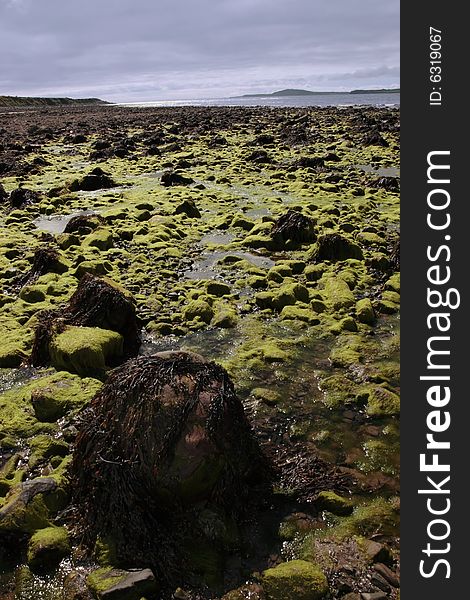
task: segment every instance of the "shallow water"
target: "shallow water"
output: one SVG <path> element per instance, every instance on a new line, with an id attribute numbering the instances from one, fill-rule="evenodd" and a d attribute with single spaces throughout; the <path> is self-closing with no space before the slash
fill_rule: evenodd
<path id="1" fill-rule="evenodd" d="M 184 271 L 184 278 L 192 280 L 203 279 L 212 279 L 217 272 L 216 263 L 220 260 L 227 256 L 235 256 L 244 259 L 261 268 L 268 269 L 275 265 L 274 261 L 267 257 L 247 252 L 231 251 L 206 251 L 201 254 L 199 258 L 192 263 L 191 267 Z"/>
<path id="2" fill-rule="evenodd" d="M 400 177 L 400 169 L 396 167 L 375 167 L 374 165 L 366 164 L 359 164 L 354 166 L 364 172 L 383 177 Z"/>
<path id="3" fill-rule="evenodd" d="M 40 230 L 49 232 L 55 234 L 63 233 L 70 220 L 76 216 L 97 214 L 97 212 L 93 210 L 85 210 L 81 211 L 77 211 L 64 215 L 57 215 L 41 216 L 33 221 L 34 225 Z"/>

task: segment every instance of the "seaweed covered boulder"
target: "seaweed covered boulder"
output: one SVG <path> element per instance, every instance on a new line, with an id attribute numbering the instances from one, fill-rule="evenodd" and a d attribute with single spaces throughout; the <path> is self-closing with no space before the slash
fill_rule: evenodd
<path id="1" fill-rule="evenodd" d="M 298 244 L 314 242 L 316 238 L 315 223 L 311 218 L 293 209 L 290 209 L 282 215 L 273 225 L 271 233 L 273 240 L 282 246 L 289 242 Z"/>
<path id="2" fill-rule="evenodd" d="M 150 567 L 166 580 L 178 569 L 189 574 L 193 568 L 185 550 L 197 543 L 196 555 L 207 542 L 207 514 L 217 515 L 218 523 L 231 522 L 245 509 L 250 495 L 263 477 L 264 462 L 232 383 L 224 369 L 198 355 L 184 352 L 164 352 L 131 360 L 114 370 L 103 387 L 82 414 L 82 425 L 75 444 L 69 476 L 79 532 L 86 544 L 92 547 L 98 539 L 111 540 L 119 567 Z M 211 547 L 220 542 L 211 538 Z"/>
<path id="3" fill-rule="evenodd" d="M 98 167 L 91 171 L 91 172 L 80 179 L 74 180 L 69 187 L 70 191 L 96 191 L 102 189 L 108 189 L 116 186 L 116 184 L 112 178 L 100 168 Z"/>
<path id="4" fill-rule="evenodd" d="M 362 250 L 357 244 L 340 234 L 334 233 L 327 233 L 319 237 L 314 248 L 312 255 L 314 262 L 332 261 L 333 262 L 342 261 L 350 259 L 356 259 L 360 260 L 364 259 Z"/>
<path id="5" fill-rule="evenodd" d="M 41 199 L 39 194 L 36 192 L 25 188 L 19 187 L 11 192 L 9 199 L 11 209 L 20 209 L 28 205 L 38 203 Z"/>
<path id="6" fill-rule="evenodd" d="M 25 286 L 25 285 L 33 282 L 41 276 L 50 273 L 56 273 L 61 274 L 67 271 L 69 267 L 69 265 L 67 261 L 56 249 L 49 246 L 41 246 L 36 249 L 33 256 L 31 269 L 20 279 L 20 285 Z"/>
<path id="7" fill-rule="evenodd" d="M 83 276 L 69 302 L 61 311 L 46 311 L 38 315 L 38 319 L 32 353 L 32 361 L 34 365 L 43 365 L 48 363 L 53 356 L 59 356 L 61 352 L 50 352 L 58 345 L 57 338 L 62 336 L 62 342 L 72 346 L 79 352 L 76 341 L 71 340 L 70 330 L 74 331 L 76 336 L 95 348 L 97 343 L 104 353 L 104 361 L 106 365 L 106 348 L 110 351 L 107 355 L 127 357 L 136 356 L 140 346 L 140 333 L 133 301 L 125 291 L 109 279 L 97 277 L 88 273 Z M 82 369 L 75 366 L 74 372 L 85 374 L 86 368 Z M 85 329 L 96 329 L 94 336 Z M 99 368 L 104 367 L 100 358 Z M 119 334 L 120 341 L 113 333 Z M 64 336 L 68 331 L 67 340 Z M 59 368 L 66 368 L 63 364 Z"/>

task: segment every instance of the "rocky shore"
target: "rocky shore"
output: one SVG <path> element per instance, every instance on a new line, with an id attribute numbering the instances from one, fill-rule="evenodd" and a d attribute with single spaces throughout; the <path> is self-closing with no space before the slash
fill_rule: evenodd
<path id="1" fill-rule="evenodd" d="M 400 299 L 399 210 L 399 110 L 382 108 L 135 108 L 92 106 L 51 108 L 0 114 L 0 307 L 0 599 L 91 600 L 213 599 L 234 600 L 399 599 L 399 313 Z"/>

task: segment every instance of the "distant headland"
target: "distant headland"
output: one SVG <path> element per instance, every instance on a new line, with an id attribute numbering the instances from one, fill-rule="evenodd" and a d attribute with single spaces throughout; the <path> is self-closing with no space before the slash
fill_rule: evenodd
<path id="1" fill-rule="evenodd" d="M 239 96 L 235 96 L 235 98 L 273 97 L 300 96 L 322 95 L 341 94 L 370 94 L 393 93 L 400 93 L 400 88 L 393 88 L 389 89 L 383 88 L 385 89 L 363 89 L 365 90 L 358 89 L 347 92 L 327 91 L 312 91 L 300 89 L 285 89 L 269 93 L 246 94 Z"/>
<path id="2" fill-rule="evenodd" d="M 32 97 L 6 96 L 0 96 L 0 107 L 41 107 L 52 106 L 93 105 L 109 104 L 105 101 L 97 98 L 87 98 L 81 99 L 67 98 L 54 98 Z"/>

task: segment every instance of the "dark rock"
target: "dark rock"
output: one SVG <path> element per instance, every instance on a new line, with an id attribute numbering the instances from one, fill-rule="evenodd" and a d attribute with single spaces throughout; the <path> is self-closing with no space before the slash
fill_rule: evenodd
<path id="1" fill-rule="evenodd" d="M 194 354 L 181 352 L 166 352 L 155 355 L 139 357 L 115 369 L 82 415 L 81 429 L 76 441 L 70 473 L 73 498 L 80 530 L 91 546 L 97 536 L 115 538 L 118 558 L 136 567 L 149 564 L 170 579 L 175 568 L 180 568 L 186 540 L 203 526 L 191 508 L 204 501 L 206 510 L 228 511 L 233 515 L 246 507 L 247 498 L 254 493 L 252 486 L 266 477 L 266 468 L 230 379 L 223 368 Z"/>
<path id="2" fill-rule="evenodd" d="M 81 279 L 79 285 L 67 304 L 61 311 L 46 311 L 38 315 L 38 324 L 36 328 L 32 354 L 32 362 L 36 365 L 42 365 L 47 364 L 49 357 L 49 344 L 55 335 L 62 332 L 68 326 L 95 327 L 116 332 L 123 336 L 124 343 L 123 348 L 124 356 L 128 357 L 137 355 L 140 346 L 141 338 L 134 305 L 132 299 L 121 289 L 109 279 L 99 277 L 86 273 Z"/>
<path id="3" fill-rule="evenodd" d="M 19 209 L 26 205 L 39 202 L 40 200 L 40 196 L 38 193 L 28 189 L 22 188 L 17 188 L 11 192 L 9 200 L 10 204 L 13 209 Z"/>
<path id="4" fill-rule="evenodd" d="M 116 186 L 116 184 L 108 174 L 98 167 L 82 178 L 82 179 L 73 181 L 68 188 L 72 191 L 96 191 L 102 189 L 108 189 Z"/>
<path id="5" fill-rule="evenodd" d="M 362 141 L 363 145 L 368 146 L 372 146 L 372 145 L 376 146 L 387 147 L 389 146 L 388 142 L 383 138 L 377 130 L 374 130 L 365 135 Z"/>
<path id="6" fill-rule="evenodd" d="M 98 600 L 139 600 L 144 596 L 150 595 L 153 597 L 158 591 L 158 586 L 153 572 L 149 569 L 130 571 L 126 571 L 118 569 L 104 568 L 95 571 L 90 574 L 87 579 L 87 584 Z"/>
<path id="7" fill-rule="evenodd" d="M 274 143 L 275 139 L 273 135 L 269 134 L 261 134 L 256 137 L 254 141 L 254 144 L 259 145 L 270 145 Z"/>
<path id="8" fill-rule="evenodd" d="M 81 144 L 86 142 L 87 141 L 87 137 L 83 134 L 77 134 L 66 140 L 70 143 L 75 144 Z"/>
<path id="9" fill-rule="evenodd" d="M 396 573 L 389 568 L 389 567 L 382 563 L 377 563 L 373 565 L 376 572 L 391 585 L 396 588 L 400 588 L 400 582 L 398 577 Z"/>
<path id="10" fill-rule="evenodd" d="M 185 214 L 191 218 L 200 218 L 201 214 L 195 203 L 192 199 L 186 199 L 180 204 L 175 208 L 174 214 Z"/>
<path id="11" fill-rule="evenodd" d="M 176 172 L 172 171 L 166 171 L 161 177 L 161 184 L 166 187 L 181 185 L 188 185 L 194 182 L 192 178 L 184 176 Z"/>
<path id="12" fill-rule="evenodd" d="M 272 159 L 265 150 L 256 150 L 247 156 L 246 160 L 252 162 L 260 164 L 267 163 L 271 163 Z"/>
<path id="13" fill-rule="evenodd" d="M 374 182 L 374 187 L 380 188 L 392 192 L 400 192 L 400 179 L 397 177 L 381 177 Z"/>
<path id="14" fill-rule="evenodd" d="M 64 229 L 64 233 L 78 233 L 80 234 L 85 233 L 85 234 L 97 228 L 97 227 L 106 223 L 105 219 L 99 215 L 89 214 L 75 215 L 67 224 Z"/>
<path id="15" fill-rule="evenodd" d="M 272 240 L 280 240 L 284 243 L 290 241 L 298 243 L 306 243 L 315 241 L 316 236 L 315 229 L 315 222 L 309 217 L 295 210 L 290 209 L 280 217 L 273 225 L 271 232 Z"/>
<path id="16" fill-rule="evenodd" d="M 302 157 L 294 163 L 294 167 L 301 168 L 315 168 L 324 166 L 324 158 L 318 157 Z"/>
<path id="17" fill-rule="evenodd" d="M 316 262 L 321 262 L 328 260 L 335 262 L 350 259 L 363 259 L 363 255 L 362 251 L 358 245 L 341 235 L 339 234 L 333 233 L 322 235 L 318 238 L 314 252 L 313 257 Z"/>

